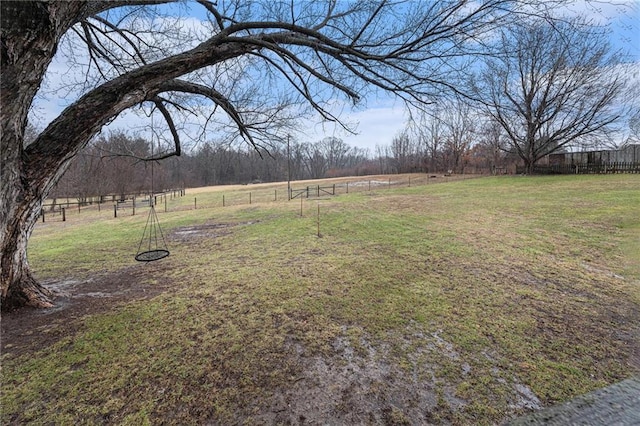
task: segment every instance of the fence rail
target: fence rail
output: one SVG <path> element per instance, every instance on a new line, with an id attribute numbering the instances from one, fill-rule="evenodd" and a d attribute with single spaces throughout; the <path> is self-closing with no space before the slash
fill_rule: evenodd
<path id="1" fill-rule="evenodd" d="M 131 209 L 134 215 L 136 207 L 149 207 L 151 202 L 151 198 L 150 194 L 137 194 L 115 195 L 110 195 L 87 197 L 71 203 L 70 198 L 65 197 L 66 201 L 60 198 L 48 203 L 43 203 L 40 215 L 42 222 L 51 221 L 66 221 L 68 215 L 73 212 L 77 212 L 79 214 L 83 211 L 113 211 L 113 216 L 117 217 L 119 210 L 124 210 Z M 153 205 L 157 205 L 163 201 L 166 207 L 167 197 L 176 198 L 185 195 L 185 189 L 173 189 L 158 193 L 154 193 Z"/>
<path id="2" fill-rule="evenodd" d="M 404 175 L 387 175 L 369 176 L 350 179 L 336 178 L 334 182 L 316 185 L 309 185 L 300 189 L 293 189 L 289 194 L 287 190 L 287 182 L 261 184 L 227 189 L 220 186 L 211 191 L 203 191 L 198 188 L 188 189 L 190 197 L 186 197 L 187 190 L 167 191 L 155 194 L 153 203 L 158 213 L 185 211 L 189 210 L 249 205 L 260 203 L 287 202 L 293 198 L 308 198 L 339 195 L 355 192 L 371 192 L 386 189 L 450 182 L 478 177 L 483 175 L 406 174 Z M 104 219 L 117 218 L 146 213 L 150 205 L 149 194 L 132 194 L 126 197 L 114 196 L 94 197 L 93 203 L 83 202 L 58 201 L 54 204 L 48 203 L 43 204 L 41 221 L 46 223 L 53 222 L 74 221 L 80 218 L 91 220 L 98 217 Z"/>
<path id="3" fill-rule="evenodd" d="M 141 200 L 145 199 L 147 203 L 149 199 L 149 194 L 145 193 L 131 193 L 127 194 L 111 194 L 96 196 L 88 196 L 74 199 L 78 201 L 70 201 L 73 197 L 55 197 L 52 201 L 43 203 L 43 209 L 51 211 L 58 210 L 62 208 L 70 209 L 72 206 L 79 207 L 83 207 L 93 205 L 108 204 L 121 204 L 131 202 L 135 199 Z M 184 195 L 184 189 L 170 189 L 155 193 L 154 196 L 158 197 L 168 195 L 172 197 L 176 197 Z"/>
<path id="4" fill-rule="evenodd" d="M 318 185 L 314 186 L 308 186 L 302 189 L 295 189 L 291 188 L 290 199 L 294 199 L 300 197 L 304 197 L 308 198 L 313 197 L 319 197 L 323 195 L 336 195 L 336 184 L 329 186 L 322 186 Z"/>

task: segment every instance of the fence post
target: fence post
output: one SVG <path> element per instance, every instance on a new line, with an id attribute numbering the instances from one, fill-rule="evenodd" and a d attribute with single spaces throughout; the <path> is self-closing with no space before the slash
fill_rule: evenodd
<path id="1" fill-rule="evenodd" d="M 44 209 L 41 210 L 42 222 L 45 223 L 45 213 Z"/>
<path id="2" fill-rule="evenodd" d="M 249 203 L 251 206 L 252 202 L 251 191 L 250 193 L 249 191 Z"/>
<path id="3" fill-rule="evenodd" d="M 225 207 L 225 196 L 223 193 L 222 198 L 222 206 Z"/>
<path id="4" fill-rule="evenodd" d="M 132 200 L 132 215 L 135 215 L 135 195 Z"/>
<path id="5" fill-rule="evenodd" d="M 390 189 L 391 186 L 391 178 L 389 178 L 389 180 L 388 185 Z"/>
<path id="6" fill-rule="evenodd" d="M 117 204 L 114 204 L 114 218 L 117 218 Z"/>
<path id="7" fill-rule="evenodd" d="M 194 197 L 194 209 L 197 209 L 197 198 Z"/>
<path id="8" fill-rule="evenodd" d="M 349 182 L 347 182 L 346 185 L 346 194 L 350 193 L 349 192 Z"/>
<path id="9" fill-rule="evenodd" d="M 274 190 L 274 201 L 277 201 L 277 190 Z"/>
<path id="10" fill-rule="evenodd" d="M 320 195 L 320 185 L 317 185 L 317 187 L 316 192 L 317 192 L 316 196 L 319 197 Z"/>
<path id="11" fill-rule="evenodd" d="M 368 186 L 368 190 L 370 193 L 371 189 L 371 182 L 369 179 Z"/>
<path id="12" fill-rule="evenodd" d="M 62 208 L 62 221 L 65 222 L 66 220 L 66 212 L 65 208 Z"/>
<path id="13" fill-rule="evenodd" d="M 81 209 L 81 204 L 79 200 L 78 202 L 78 213 L 80 213 Z"/>

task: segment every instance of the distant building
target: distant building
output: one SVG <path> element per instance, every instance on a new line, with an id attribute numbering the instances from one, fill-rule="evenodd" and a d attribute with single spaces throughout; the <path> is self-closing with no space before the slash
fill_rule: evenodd
<path id="1" fill-rule="evenodd" d="M 558 165 L 590 164 L 597 165 L 601 164 L 624 163 L 640 163 L 640 144 L 631 144 L 617 150 L 604 150 L 580 152 L 576 152 L 558 153 L 549 155 L 549 165 Z"/>
<path id="2" fill-rule="evenodd" d="M 600 173 L 640 173 L 640 144 L 632 144 L 616 150 L 603 150 L 579 152 L 568 152 L 551 154 L 542 159 L 534 168 L 534 174 L 577 174 Z M 525 170 L 518 168 L 517 173 L 521 173 Z"/>

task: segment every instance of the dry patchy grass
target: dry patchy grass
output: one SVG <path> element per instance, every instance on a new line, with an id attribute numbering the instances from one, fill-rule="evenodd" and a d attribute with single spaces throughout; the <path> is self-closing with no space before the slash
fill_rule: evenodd
<path id="1" fill-rule="evenodd" d="M 171 290 L 141 300 L 138 293 L 65 322 L 54 322 L 40 329 L 52 336 L 19 351 L 8 348 L 3 355 L 2 423 L 75 423 L 272 424 L 276 423 L 493 424 L 544 405 L 559 402 L 638 372 L 640 292 L 638 271 L 640 182 L 636 176 L 574 176 L 555 178 L 494 178 L 344 195 L 320 202 L 321 239 L 317 237 L 317 202 L 303 202 L 304 216 L 299 217 L 299 203 L 270 203 L 162 214 L 161 220 L 169 237 L 172 255 L 160 265 L 130 265 L 140 220 L 132 218 L 113 224 L 87 223 L 56 233 L 50 227 L 35 234 L 31 253 L 33 266 L 50 279 L 85 278 L 98 270 L 109 283 Z M 106 264 L 97 254 L 106 247 L 113 259 Z M 20 348 L 20 334 L 10 343 Z M 104 236 L 100 243 L 86 238 Z"/>

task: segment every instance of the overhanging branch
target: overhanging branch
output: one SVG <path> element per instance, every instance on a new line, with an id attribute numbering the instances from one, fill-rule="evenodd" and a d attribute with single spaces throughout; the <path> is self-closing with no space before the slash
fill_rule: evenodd
<path id="1" fill-rule="evenodd" d="M 204 85 L 183 80 L 177 79 L 166 82 L 160 86 L 160 92 L 180 92 L 193 94 L 203 96 L 209 99 L 216 105 L 223 109 L 236 125 L 242 136 L 256 148 L 258 145 L 249 131 L 240 114 L 235 107 L 223 94 L 212 88 Z"/>

